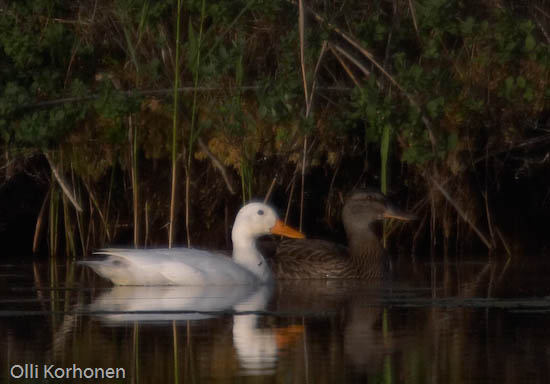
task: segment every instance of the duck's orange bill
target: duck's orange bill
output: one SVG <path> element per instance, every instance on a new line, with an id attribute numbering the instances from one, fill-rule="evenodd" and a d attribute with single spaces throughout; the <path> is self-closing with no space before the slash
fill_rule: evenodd
<path id="1" fill-rule="evenodd" d="M 270 230 L 272 234 L 280 235 L 292 238 L 302 238 L 306 237 L 300 232 L 286 225 L 280 220 L 278 219 L 275 224 Z"/>
<path id="2" fill-rule="evenodd" d="M 304 332 L 304 326 L 300 325 L 291 325 L 285 328 L 276 328 L 274 334 L 275 332 L 275 338 L 278 349 L 283 349 L 288 347 L 292 345 Z"/>

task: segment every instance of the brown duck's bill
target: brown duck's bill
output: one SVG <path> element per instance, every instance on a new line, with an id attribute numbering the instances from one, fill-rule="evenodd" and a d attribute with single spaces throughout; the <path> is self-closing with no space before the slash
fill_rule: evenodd
<path id="1" fill-rule="evenodd" d="M 305 235 L 298 231 L 284 224 L 281 220 L 277 220 L 274 226 L 270 230 L 272 234 L 280 235 L 292 238 L 303 238 L 306 236 Z"/>
<path id="2" fill-rule="evenodd" d="M 388 205 L 386 210 L 383 214 L 384 219 L 385 218 L 390 218 L 399 220 L 408 221 L 417 219 L 417 216 L 413 214 L 403 211 L 396 207 L 391 205 Z"/>

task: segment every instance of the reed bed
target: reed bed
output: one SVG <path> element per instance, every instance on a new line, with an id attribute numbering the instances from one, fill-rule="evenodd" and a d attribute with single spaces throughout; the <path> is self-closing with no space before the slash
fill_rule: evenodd
<path id="1" fill-rule="evenodd" d="M 4 50 L 6 74 L 0 81 L 4 91 L 0 96 L 0 135 L 6 165 L 2 183 L 8 183 L 14 173 L 28 171 L 31 158 L 39 181 L 48 185 L 37 211 L 32 249 L 55 257 L 63 251 L 71 259 L 85 257 L 92 250 L 108 244 L 225 246 L 231 215 L 247 200 L 264 197 L 283 211 L 286 219 L 315 237 L 343 237 L 338 217 L 346 193 L 359 186 L 378 187 L 421 218 L 409 235 L 391 225 L 384 227 L 384 240 L 403 235 L 407 245 L 442 248 L 445 254 L 452 248 L 495 250 L 513 254 L 510 237 L 515 228 L 501 212 L 514 193 L 506 191 L 515 178 L 527 184 L 547 169 L 544 148 L 548 141 L 549 26 L 548 7 L 533 2 L 523 6 L 505 2 L 499 7 L 487 4 L 475 12 L 474 2 L 453 2 L 396 0 L 375 5 L 352 1 L 341 7 L 316 1 L 243 2 L 237 9 L 229 3 L 142 1 L 90 7 L 84 0 L 67 5 L 41 0 L 33 10 L 20 5 L 6 6 L 0 31 L 15 50 Z M 15 44 L 33 35 L 45 36 L 41 42 L 27 46 Z M 178 218 L 184 218 L 185 226 L 177 227 Z"/>

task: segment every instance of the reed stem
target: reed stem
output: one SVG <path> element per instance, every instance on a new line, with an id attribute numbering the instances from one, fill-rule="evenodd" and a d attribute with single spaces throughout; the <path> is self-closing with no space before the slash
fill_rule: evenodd
<path id="1" fill-rule="evenodd" d="M 173 244 L 175 228 L 175 215 L 176 193 L 177 161 L 177 136 L 178 118 L 179 94 L 178 90 L 180 73 L 179 69 L 180 63 L 180 52 L 181 18 L 182 6 L 183 0 L 178 0 L 177 7 L 176 38 L 176 47 L 175 70 L 174 76 L 173 103 L 173 108 L 172 143 L 172 151 L 171 155 L 172 169 L 171 192 L 169 223 L 169 248 L 171 248 Z"/>
<path id="2" fill-rule="evenodd" d="M 111 208 L 112 193 L 114 185 L 114 179 L 115 167 L 113 166 L 111 173 L 109 187 L 108 195 L 106 204 L 105 213 L 105 232 L 104 232 L 110 242 L 110 238 L 109 233 L 110 233 L 109 226 L 110 208 Z M 102 242 L 103 245 L 105 241 L 103 237 Z"/>
<path id="3" fill-rule="evenodd" d="M 84 238 L 86 237 L 83 231 L 83 215 L 82 211 L 75 210 L 76 220 L 79 237 L 81 245 L 81 252 L 84 258 L 86 258 L 87 250 Z M 73 189 L 73 193 L 78 199 L 78 201 L 82 201 L 81 194 L 80 184 L 77 185 L 75 181 L 75 175 L 74 168 L 71 163 L 71 177 Z"/>
<path id="4" fill-rule="evenodd" d="M 50 258 L 54 258 L 57 253 L 58 222 L 58 213 L 59 197 L 59 193 L 57 189 L 52 182 L 51 189 L 50 197 L 49 216 L 49 243 Z"/>
<path id="5" fill-rule="evenodd" d="M 138 136 L 137 126 L 133 124 L 132 115 L 129 115 L 128 119 L 130 136 L 131 160 L 131 169 L 133 204 L 133 214 L 134 230 L 133 237 L 134 247 L 137 248 L 139 244 L 139 202 L 138 179 L 138 172 L 137 149 L 137 134 Z"/>
<path id="6" fill-rule="evenodd" d="M 300 206 L 300 213 L 299 226 L 299 230 L 302 231 L 303 225 L 304 202 L 305 186 L 305 177 L 306 159 L 307 153 L 308 137 L 309 136 L 305 135 L 304 140 L 303 157 L 301 175 L 301 183 Z"/>
<path id="7" fill-rule="evenodd" d="M 245 182 L 244 169 L 244 165 L 242 161 L 241 164 L 241 182 L 242 196 L 242 200 L 243 206 L 246 202 L 246 193 Z"/>
<path id="8" fill-rule="evenodd" d="M 64 194 L 62 197 L 63 209 L 64 230 L 65 234 L 65 242 L 66 254 L 68 258 L 75 259 L 76 252 L 74 240 L 74 228 L 70 216 L 67 198 Z"/>
<path id="9" fill-rule="evenodd" d="M 195 134 L 195 130 L 197 110 L 197 101 L 198 91 L 197 91 L 199 79 L 199 69 L 203 30 L 205 15 L 205 0 L 202 0 L 201 11 L 201 16 L 199 33 L 197 45 L 196 60 L 194 70 L 194 85 L 195 89 L 193 93 L 193 98 L 191 122 L 188 145 L 186 176 L 186 201 L 185 199 L 186 207 L 186 226 L 187 244 L 189 248 L 191 246 L 190 225 L 190 195 L 191 163 L 193 152 L 193 144 L 196 139 Z"/>
<path id="10" fill-rule="evenodd" d="M 384 124 L 382 132 L 382 136 L 380 145 L 381 167 L 381 190 L 383 194 L 387 194 L 388 190 L 389 179 L 388 170 L 389 152 L 390 146 L 391 126 L 388 124 Z M 387 237 L 388 228 L 387 223 L 384 223 L 383 228 L 383 246 L 386 247 L 387 243 Z"/>
<path id="11" fill-rule="evenodd" d="M 178 360 L 179 362 L 178 351 L 178 345 L 177 330 L 176 321 L 172 321 L 173 341 L 174 364 L 174 383 L 179 383 Z"/>
<path id="12" fill-rule="evenodd" d="M 33 253 L 36 253 L 39 247 L 40 235 L 41 234 L 44 222 L 44 216 L 46 211 L 45 209 L 50 199 L 51 190 L 49 190 L 45 196 L 38 215 L 35 227 L 35 232 L 33 240 Z"/>

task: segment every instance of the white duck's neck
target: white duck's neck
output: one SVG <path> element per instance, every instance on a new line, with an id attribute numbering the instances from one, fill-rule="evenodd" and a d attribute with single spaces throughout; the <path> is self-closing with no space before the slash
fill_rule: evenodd
<path id="1" fill-rule="evenodd" d="M 232 234 L 233 246 L 233 257 L 234 261 L 252 273 L 258 278 L 260 282 L 265 283 L 272 281 L 272 274 L 268 264 L 256 247 L 256 237 L 235 229 L 234 229 Z"/>

